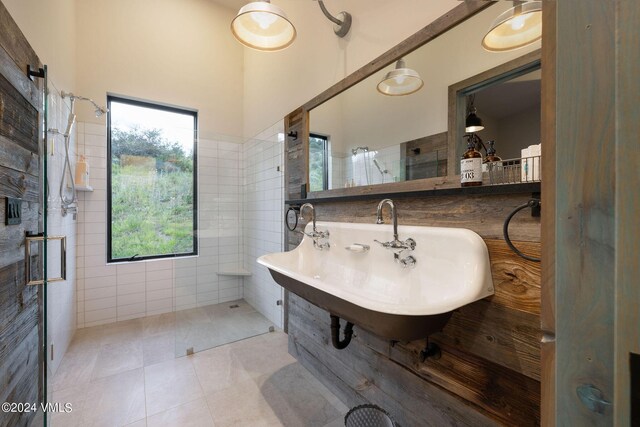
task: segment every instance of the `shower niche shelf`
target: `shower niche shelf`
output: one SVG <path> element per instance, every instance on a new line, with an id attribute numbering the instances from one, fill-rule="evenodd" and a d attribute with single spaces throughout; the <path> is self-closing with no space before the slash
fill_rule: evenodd
<path id="1" fill-rule="evenodd" d="M 252 274 L 251 272 L 243 268 L 233 268 L 235 269 L 230 269 L 217 272 L 216 274 L 219 276 L 251 276 Z"/>
<path id="2" fill-rule="evenodd" d="M 76 191 L 81 192 L 92 192 L 94 191 L 93 187 L 89 186 L 75 186 Z"/>

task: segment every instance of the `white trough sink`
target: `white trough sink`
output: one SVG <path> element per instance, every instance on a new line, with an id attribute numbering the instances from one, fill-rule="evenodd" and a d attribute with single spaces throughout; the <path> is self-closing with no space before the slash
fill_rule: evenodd
<path id="1" fill-rule="evenodd" d="M 416 259 L 415 265 L 404 268 L 394 257 L 394 252 L 379 245 L 374 240 L 385 242 L 393 240 L 392 225 L 317 222 L 317 231 L 330 231 L 330 238 L 320 240 L 330 244 L 329 250 L 317 250 L 310 236 L 306 236 L 297 248 L 288 252 L 267 254 L 258 259 L 259 263 L 269 268 L 274 280 L 292 292 L 336 315 L 386 338 L 405 341 L 422 338 L 441 329 L 455 309 L 494 294 L 487 246 L 479 235 L 469 229 L 414 226 L 398 226 L 398 240 L 414 239 L 416 243 L 415 250 L 402 251 L 399 260 L 410 255 Z M 305 231 L 309 233 L 313 230 L 309 223 Z"/>

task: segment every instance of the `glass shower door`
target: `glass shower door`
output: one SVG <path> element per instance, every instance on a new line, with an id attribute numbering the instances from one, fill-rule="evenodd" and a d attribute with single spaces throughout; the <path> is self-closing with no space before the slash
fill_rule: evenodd
<path id="1" fill-rule="evenodd" d="M 245 285 L 253 273 L 245 261 L 244 238 L 244 199 L 245 187 L 243 153 L 245 146 L 241 138 L 205 135 L 200 135 L 197 142 L 198 184 L 197 188 L 198 206 L 198 224 L 197 231 L 199 247 L 197 257 L 176 259 L 174 270 L 175 356 L 179 357 L 274 331 L 274 324 L 262 314 L 248 301 L 252 298 L 245 292 Z M 254 155 L 274 144 L 265 141 L 263 145 L 255 144 L 258 149 L 253 151 Z M 276 164 L 269 173 L 276 173 Z"/>

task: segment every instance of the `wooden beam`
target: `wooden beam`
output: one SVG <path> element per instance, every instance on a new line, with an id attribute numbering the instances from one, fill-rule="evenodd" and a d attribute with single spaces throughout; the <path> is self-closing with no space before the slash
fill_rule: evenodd
<path id="1" fill-rule="evenodd" d="M 541 57 L 542 86 L 541 103 L 542 174 L 541 211 L 541 273 L 541 327 L 543 336 L 541 344 L 541 422 L 543 426 L 555 426 L 555 269 L 556 244 L 555 239 L 556 171 L 556 55 L 556 1 L 548 1 L 543 6 L 543 31 Z"/>
<path id="2" fill-rule="evenodd" d="M 556 208 L 555 212 L 556 250 L 555 278 L 556 296 L 556 425 L 613 425 L 612 406 L 590 404 L 596 397 L 580 399 L 577 392 L 578 387 L 591 385 L 600 390 L 602 400 L 613 402 L 615 266 L 615 95 L 615 2 L 600 1 L 567 0 L 557 2 L 556 102 Z"/>
<path id="3" fill-rule="evenodd" d="M 640 210 L 640 198 L 637 193 L 640 186 L 640 149 L 639 145 L 640 125 L 640 115 L 638 105 L 640 98 L 640 85 L 638 81 L 640 74 L 640 8 L 635 1 L 617 1 L 616 20 L 616 75 L 617 79 L 616 96 L 616 192 L 616 241 L 615 245 L 616 257 L 616 287 L 615 368 L 614 375 L 615 397 L 614 404 L 615 412 L 614 421 L 616 426 L 626 426 L 640 423 L 640 419 L 630 420 L 631 411 L 629 358 L 631 352 L 640 354 L 640 287 L 637 282 L 640 275 L 640 227 L 638 223 L 638 214 Z"/>

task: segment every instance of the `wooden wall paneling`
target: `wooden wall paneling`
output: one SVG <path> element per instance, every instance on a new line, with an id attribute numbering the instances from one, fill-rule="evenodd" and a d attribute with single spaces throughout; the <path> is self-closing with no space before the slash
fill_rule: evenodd
<path id="1" fill-rule="evenodd" d="M 543 28 L 541 68 L 542 75 L 541 84 L 542 99 L 541 104 L 542 182 L 541 203 L 541 269 L 542 273 L 541 296 L 541 327 L 543 335 L 541 346 L 541 415 L 542 425 L 551 427 L 555 425 L 555 265 L 556 245 L 555 241 L 556 157 L 555 123 L 556 105 L 556 1 L 546 1 L 543 8 Z"/>
<path id="2" fill-rule="evenodd" d="M 631 410 L 629 359 L 631 351 L 640 355 L 640 287 L 637 282 L 640 275 L 640 229 L 637 216 L 640 211 L 640 199 L 637 192 L 640 187 L 640 152 L 638 140 L 640 133 L 640 115 L 637 102 L 640 98 L 640 86 L 638 80 L 640 73 L 640 34 L 638 30 L 640 23 L 640 8 L 636 2 L 628 1 L 618 1 L 616 13 L 616 65 L 617 69 L 616 106 L 617 117 L 616 132 L 616 217 L 616 295 L 615 370 L 614 375 L 615 395 L 614 406 L 615 410 L 614 423 L 618 426 L 627 426 L 635 422 L 640 424 L 640 418 L 629 422 Z"/>
<path id="3" fill-rule="evenodd" d="M 540 343 L 539 316 L 507 308 L 499 305 L 493 304 L 488 300 L 482 300 L 457 309 L 441 333 L 434 334 L 431 338 L 434 342 L 447 344 L 458 349 L 492 361 L 497 364 L 516 371 L 536 380 L 540 380 Z"/>
<path id="4" fill-rule="evenodd" d="M 497 425 L 482 409 L 478 408 L 426 381 L 416 380 L 415 375 L 397 363 L 389 363 L 388 358 L 369 348 L 356 337 L 346 350 L 335 350 L 330 343 L 329 320 L 328 313 L 312 305 L 308 307 L 314 314 L 301 308 L 299 296 L 291 295 L 290 335 L 295 343 L 294 348 L 303 347 L 316 358 L 304 360 L 307 364 L 330 366 L 331 371 L 348 383 L 350 388 L 367 401 L 375 403 L 388 410 L 401 425 L 412 426 L 431 426 L 456 425 L 471 422 L 477 425 Z"/>
<path id="5" fill-rule="evenodd" d="M 518 195 L 501 195 L 491 196 L 483 195 L 462 197 L 458 196 L 438 196 L 422 198 L 403 198 L 399 195 L 393 199 L 397 209 L 399 224 L 450 227 L 463 227 L 473 230 L 485 239 L 503 239 L 503 220 L 517 207 L 525 203 L 531 198 L 531 194 L 520 194 Z M 375 223 L 378 201 L 369 201 L 325 203 L 315 205 L 317 221 L 356 222 Z M 510 226 L 510 236 L 512 240 L 540 242 L 540 218 L 533 217 L 525 210 L 514 217 Z M 389 213 L 385 209 L 384 218 L 389 223 Z"/>
<path id="6" fill-rule="evenodd" d="M 488 248 L 495 293 L 489 300 L 494 304 L 536 315 L 540 315 L 541 271 L 540 264 L 522 259 L 511 250 L 504 240 L 484 239 Z M 514 245 L 526 254 L 536 257 L 540 257 L 540 243 L 536 242 L 513 241 Z"/>
<path id="7" fill-rule="evenodd" d="M 555 214 L 556 248 L 555 280 L 556 294 L 556 424 L 561 425 L 613 425 L 612 406 L 597 404 L 598 413 L 588 409 L 578 396 L 577 387 L 590 384 L 600 390 L 604 400 L 613 401 L 615 266 L 615 74 L 615 2 L 569 0 L 557 2 L 556 107 L 556 207 Z"/>
<path id="8" fill-rule="evenodd" d="M 8 36 L 4 32 L 0 32 L 0 73 L 24 98 L 28 102 L 36 109 L 40 108 L 39 102 L 41 98 L 38 88 L 28 77 L 26 74 L 26 66 L 24 69 L 16 67 L 16 64 L 11 57 L 9 52 L 2 47 L 2 42 L 3 38 Z"/>
<path id="9" fill-rule="evenodd" d="M 39 139 L 38 128 L 38 119 L 37 108 L 35 108 L 26 100 L 22 96 L 15 88 L 10 81 L 0 75 L 0 92 L 3 96 L 0 100 L 4 114 L 0 117 L 0 135 L 6 138 L 10 138 L 14 143 L 19 145 L 32 152 L 38 152 L 38 143 Z M 31 110 L 31 114 L 25 114 L 23 113 Z"/>
<path id="10" fill-rule="evenodd" d="M 539 425 L 539 382 L 515 371 L 507 370 L 489 360 L 483 359 L 447 346 L 442 346 L 442 357 L 438 360 L 432 359 L 421 363 L 419 354 L 426 344 L 422 340 L 409 343 L 396 343 L 395 345 L 356 326 L 355 332 L 359 343 L 378 353 L 382 357 L 407 369 L 418 377 L 410 379 L 414 382 L 430 382 L 469 402 L 479 406 L 497 420 L 506 425 Z M 292 309 L 297 314 L 294 328 L 300 329 L 312 339 L 323 345 L 329 343 L 329 314 L 322 310 L 295 296 Z M 366 363 L 366 359 L 353 362 L 352 369 L 359 372 L 363 369 L 358 365 Z M 340 351 L 329 349 L 339 357 Z"/>
<path id="11" fill-rule="evenodd" d="M 393 345 L 370 334 L 366 331 L 358 330 L 359 337 L 367 336 L 362 342 L 395 362 L 400 364 L 425 380 L 432 382 L 460 397 L 481 407 L 502 423 L 511 426 L 535 426 L 540 424 L 539 406 L 540 396 L 540 383 L 518 372 L 506 369 L 490 361 L 441 344 L 442 355 L 440 359 L 431 359 L 423 363 L 420 358 L 420 353 L 424 348 L 425 343 L 421 341 L 406 343 L 398 343 Z"/>
<path id="12" fill-rule="evenodd" d="M 42 232 L 42 209 L 41 150 L 40 137 L 44 132 L 42 119 L 43 83 L 38 80 L 32 82 L 27 76 L 27 64 L 37 69 L 42 65 L 4 6 L 0 3 L 0 94 L 0 201 L 3 205 L 0 209 L 0 399 L 4 402 L 39 403 L 44 397 L 42 373 L 46 370 L 42 349 L 44 345 L 43 323 L 43 287 L 26 286 L 24 253 L 25 232 Z M 22 224 L 6 226 L 4 220 L 4 199 L 8 196 L 22 199 Z M 0 413 L 0 426 L 15 426 L 30 425 L 35 413 Z M 42 256 L 35 256 L 35 264 L 42 265 Z"/>
<path id="13" fill-rule="evenodd" d="M 32 151 L 24 148 L 17 144 L 13 143 L 10 139 L 0 136 L 0 166 L 13 169 L 20 172 L 35 176 L 38 176 L 39 159 L 38 155 Z"/>

